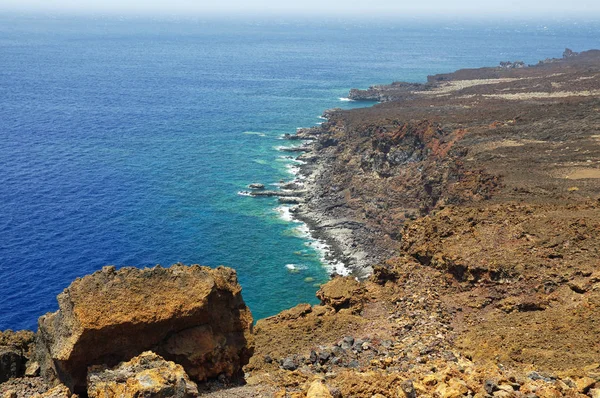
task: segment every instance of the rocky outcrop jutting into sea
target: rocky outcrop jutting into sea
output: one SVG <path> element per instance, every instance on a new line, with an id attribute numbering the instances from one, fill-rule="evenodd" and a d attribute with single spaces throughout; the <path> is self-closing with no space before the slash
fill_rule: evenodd
<path id="1" fill-rule="evenodd" d="M 200 381 L 222 375 L 229 378 L 240 377 L 242 366 L 248 362 L 253 350 L 251 334 L 252 316 L 241 296 L 241 289 L 234 270 L 223 267 L 213 269 L 196 265 L 190 267 L 178 264 L 168 268 L 157 267 L 148 269 L 105 267 L 100 271 L 75 281 L 58 296 L 59 311 L 40 317 L 34 357 L 39 362 L 43 379 L 52 384 L 62 382 L 74 392 L 86 392 L 86 379 L 88 367 L 94 365 L 113 366 L 151 349 L 167 360 L 180 364 L 191 378 Z"/>

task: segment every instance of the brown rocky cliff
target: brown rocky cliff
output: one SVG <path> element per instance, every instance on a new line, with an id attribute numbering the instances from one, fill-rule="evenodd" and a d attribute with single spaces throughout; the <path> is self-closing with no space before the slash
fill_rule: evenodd
<path id="1" fill-rule="evenodd" d="M 74 282 L 58 296 L 59 311 L 40 317 L 35 356 L 41 365 L 43 377 L 49 382 L 61 381 L 73 391 L 85 391 L 87 368 L 92 365 L 115 366 L 119 361 L 127 360 L 147 350 L 152 350 L 165 358 L 181 365 L 193 379 L 200 381 L 221 375 L 231 378 L 240 376 L 242 367 L 252 355 L 252 317 L 242 298 L 235 271 L 222 267 L 215 269 L 198 266 L 175 265 L 169 268 L 156 267 L 151 269 L 124 268 L 117 271 L 114 267 L 109 267 Z"/>

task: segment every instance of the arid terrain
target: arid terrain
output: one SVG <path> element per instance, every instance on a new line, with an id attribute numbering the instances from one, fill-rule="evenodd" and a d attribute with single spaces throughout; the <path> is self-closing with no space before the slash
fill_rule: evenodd
<path id="1" fill-rule="evenodd" d="M 600 397 L 600 50 L 577 54 L 566 50 L 562 58 L 543 61 L 533 67 L 515 64 L 430 76 L 425 84 L 399 83 L 350 92 L 351 98 L 383 101 L 369 108 L 326 111 L 327 121 L 319 127 L 298 132 L 309 143 L 299 158 L 305 161 L 297 194 L 284 193 L 282 197 L 298 197 L 295 215 L 309 224 L 318 236 L 327 240 L 354 271 L 353 277 L 335 277 L 317 292 L 322 305 L 303 304 L 256 323 L 242 355 L 254 351 L 245 368 L 244 384 L 224 376 L 206 382 L 197 378 L 199 394 L 209 397 L 425 397 L 447 398 L 470 397 Z M 18 372 L 0 388 L 5 397 L 31 396 L 34 390 L 42 393 L 50 387 L 32 368 L 32 335 L 5 333 L 0 341 L 5 351 L 21 352 Z M 235 275 L 220 269 L 222 291 L 239 300 Z M 147 396 L 194 396 L 184 372 L 177 369 L 186 392 Z M 223 304 L 224 313 L 245 314 L 245 305 L 235 300 L 235 305 Z M 220 352 L 226 349 L 202 326 L 195 326 Z M 189 321 L 181 303 L 167 307 Z M 113 397 L 99 387 L 88 387 L 96 396 Z M 141 311 L 149 325 L 157 318 L 150 311 Z M 195 365 L 202 362 L 192 351 L 184 353 Z M 142 354 L 166 369 L 163 358 Z M 211 324 L 206 316 L 193 325 Z M 140 358 L 120 366 L 136 366 Z M 161 349 L 168 354 L 183 348 Z M 179 283 L 169 280 L 169 290 Z M 239 327 L 234 333 L 249 333 Z M 166 359 L 177 362 L 177 354 Z M 221 296 L 211 293 L 211 301 Z"/>

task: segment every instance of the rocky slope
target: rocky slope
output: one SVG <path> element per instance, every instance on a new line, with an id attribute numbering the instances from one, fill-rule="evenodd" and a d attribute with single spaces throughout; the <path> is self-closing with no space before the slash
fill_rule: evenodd
<path id="1" fill-rule="evenodd" d="M 346 396 L 405 396 L 402 383 L 411 379 L 417 395 L 443 397 L 484 395 L 505 396 L 598 396 L 599 391 L 600 216 L 600 52 L 592 51 L 544 61 L 534 67 L 504 67 L 467 70 L 431 77 L 425 85 L 395 84 L 370 90 L 363 98 L 389 101 L 369 108 L 328 112 L 328 121 L 314 131 L 312 150 L 303 155 L 307 192 L 296 212 L 339 249 L 362 279 L 374 265 L 375 275 L 358 287 L 346 291 L 362 304 L 337 308 L 322 290 L 323 306 L 301 306 L 256 324 L 257 350 L 248 367 L 253 384 L 275 379 L 288 396 L 308 389 L 313 377 L 324 377 L 331 391 Z M 376 99 L 374 90 L 386 94 Z"/>

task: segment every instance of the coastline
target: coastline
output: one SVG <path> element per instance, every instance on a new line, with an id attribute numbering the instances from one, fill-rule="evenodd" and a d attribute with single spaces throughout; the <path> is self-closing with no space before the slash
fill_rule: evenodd
<path id="1" fill-rule="evenodd" d="M 284 138 L 291 141 L 303 139 L 302 154 L 294 159 L 300 164 L 295 165 L 296 170 L 292 172 L 294 179 L 281 185 L 291 187 L 282 191 L 285 195 L 291 191 L 293 197 L 301 198 L 300 202 L 290 207 L 290 214 L 294 220 L 304 223 L 307 227 L 307 234 L 322 247 L 318 249 L 322 253 L 322 263 L 334 275 L 351 275 L 360 280 L 365 280 L 373 273 L 373 266 L 382 258 L 362 244 L 359 235 L 364 234 L 360 223 L 348 218 L 338 218 L 327 215 L 326 209 L 334 205 L 323 196 L 319 194 L 327 179 L 323 172 L 328 166 L 328 158 L 326 154 L 319 151 L 319 140 L 324 138 L 327 134 L 326 128 L 329 118 L 339 109 L 330 109 L 325 111 L 320 118 L 326 121 L 317 126 L 309 128 L 301 128 L 293 135 L 286 134 Z"/>

